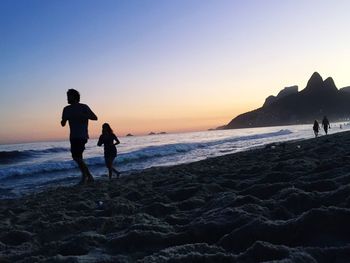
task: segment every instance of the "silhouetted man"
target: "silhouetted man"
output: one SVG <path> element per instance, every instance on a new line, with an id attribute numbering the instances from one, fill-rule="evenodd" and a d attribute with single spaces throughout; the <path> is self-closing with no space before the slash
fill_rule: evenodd
<path id="1" fill-rule="evenodd" d="M 326 116 L 325 115 L 322 121 L 322 123 L 326 136 L 328 133 L 328 128 L 330 128 L 330 124 Z"/>
<path id="2" fill-rule="evenodd" d="M 68 120 L 69 124 L 70 130 L 70 136 L 71 152 L 73 160 L 77 163 L 82 174 L 81 183 L 89 182 L 93 182 L 94 180 L 87 166 L 83 160 L 83 152 L 85 149 L 85 145 L 87 142 L 89 137 L 88 134 L 88 120 L 97 120 L 97 117 L 87 105 L 79 103 L 80 101 L 80 96 L 79 92 L 73 89 L 69 89 L 67 92 L 67 100 L 70 105 L 66 106 L 63 110 L 61 124 L 63 128 Z"/>

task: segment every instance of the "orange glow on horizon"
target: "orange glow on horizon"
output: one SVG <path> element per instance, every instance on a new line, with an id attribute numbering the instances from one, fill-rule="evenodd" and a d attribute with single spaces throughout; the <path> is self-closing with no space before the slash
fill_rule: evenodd
<path id="1" fill-rule="evenodd" d="M 121 137 L 131 134 L 137 136 L 147 135 L 151 132 L 157 132 L 176 133 L 202 131 L 219 127 L 228 123 L 235 116 L 228 113 L 224 114 L 221 113 L 219 118 L 212 114 L 207 116 L 186 116 L 182 118 L 177 117 L 169 118 L 143 118 L 139 117 L 121 118 L 100 114 L 98 121 L 89 121 L 89 134 L 91 139 L 96 138 L 101 134 L 101 127 L 104 122 L 108 122 L 117 135 Z M 68 123 L 65 127 L 61 127 L 59 117 L 56 121 L 36 119 L 38 120 L 31 120 L 30 124 L 24 121 L 15 124 L 8 130 L 0 130 L 0 144 L 20 143 L 25 142 L 45 141 L 68 140 L 69 136 L 69 127 Z M 32 130 L 32 132 L 27 132 L 28 130 Z"/>

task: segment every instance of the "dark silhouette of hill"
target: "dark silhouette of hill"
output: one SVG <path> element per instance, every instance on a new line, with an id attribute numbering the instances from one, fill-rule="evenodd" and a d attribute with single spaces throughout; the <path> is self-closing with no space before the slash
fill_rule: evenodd
<path id="1" fill-rule="evenodd" d="M 263 106 L 263 107 L 267 106 L 280 99 L 284 97 L 289 96 L 289 95 L 298 93 L 298 86 L 290 86 L 292 87 L 287 87 L 280 91 L 277 96 L 274 96 L 272 95 L 266 98 L 265 102 Z"/>
<path id="2" fill-rule="evenodd" d="M 348 87 L 341 88 L 340 91 L 343 92 L 350 92 L 350 86 L 346 86 Z"/>
<path id="3" fill-rule="evenodd" d="M 327 115 L 330 121 L 343 120 L 350 117 L 350 87 L 346 87 L 342 89 L 338 90 L 332 78 L 330 77 L 323 80 L 319 73 L 315 72 L 309 80 L 305 88 L 299 92 L 296 86 L 286 88 L 279 93 L 277 97 L 269 96 L 262 107 L 252 111 L 239 115 L 228 123 L 224 128 L 226 129 L 256 127 L 300 124 L 307 123 L 313 123 L 315 119 L 321 120 L 324 115 Z"/>

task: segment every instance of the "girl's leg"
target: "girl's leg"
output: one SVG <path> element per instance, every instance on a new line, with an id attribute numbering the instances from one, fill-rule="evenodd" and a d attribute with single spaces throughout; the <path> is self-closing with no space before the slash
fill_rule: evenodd
<path id="1" fill-rule="evenodd" d="M 112 169 L 119 179 L 120 173 L 120 172 L 113 167 L 113 162 L 115 158 L 115 156 L 112 160 L 111 165 Z"/>
<path id="2" fill-rule="evenodd" d="M 119 179 L 119 177 L 121 173 L 117 170 L 114 168 L 112 168 L 114 172 L 117 176 Z"/>
<path id="3" fill-rule="evenodd" d="M 112 164 L 113 160 L 110 158 L 106 158 L 105 160 L 106 166 L 108 170 L 108 175 L 110 180 L 112 178 L 112 174 L 113 170 Z"/>
<path id="4" fill-rule="evenodd" d="M 108 168 L 109 178 L 111 181 L 112 177 L 113 172 L 111 168 Z"/>

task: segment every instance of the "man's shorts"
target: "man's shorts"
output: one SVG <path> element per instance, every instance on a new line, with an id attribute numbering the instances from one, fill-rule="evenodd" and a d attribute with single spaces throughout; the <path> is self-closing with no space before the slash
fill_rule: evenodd
<path id="1" fill-rule="evenodd" d="M 70 138 L 71 148 L 71 152 L 73 159 L 79 158 L 82 159 L 82 155 L 84 150 L 85 150 L 85 144 L 87 143 L 87 139 L 72 138 L 71 140 Z"/>

